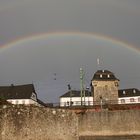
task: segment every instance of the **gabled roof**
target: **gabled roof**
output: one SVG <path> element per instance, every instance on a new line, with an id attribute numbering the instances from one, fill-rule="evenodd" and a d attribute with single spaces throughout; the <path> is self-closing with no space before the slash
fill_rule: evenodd
<path id="1" fill-rule="evenodd" d="M 118 94 L 119 98 L 128 97 L 140 96 L 140 91 L 139 90 L 135 88 L 130 88 L 132 89 L 122 89 L 118 91 Z"/>
<path id="2" fill-rule="evenodd" d="M 30 99 L 32 95 L 32 93 L 35 93 L 36 95 L 35 90 L 33 84 L 30 84 L 26 85 L 18 85 L 4 86 L 0 86 L 0 98 L 3 99 L 7 99 L 5 100 L 10 99 Z"/>
<path id="3" fill-rule="evenodd" d="M 105 81 L 118 80 L 113 73 L 107 70 L 98 70 L 94 75 L 92 79 L 93 80 L 101 80 Z"/>
<path id="4" fill-rule="evenodd" d="M 65 97 L 81 97 L 81 92 L 76 90 L 71 90 L 73 91 L 68 91 L 68 92 L 61 96 L 60 97 L 60 98 Z M 92 96 L 90 91 L 85 90 L 85 97 L 87 97 Z M 83 95 L 83 97 L 84 97 L 84 96 Z"/>

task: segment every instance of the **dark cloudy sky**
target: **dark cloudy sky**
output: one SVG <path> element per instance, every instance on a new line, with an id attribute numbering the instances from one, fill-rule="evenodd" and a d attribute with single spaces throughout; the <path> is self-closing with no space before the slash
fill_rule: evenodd
<path id="1" fill-rule="evenodd" d="M 38 97 L 45 101 L 52 102 L 57 101 L 59 96 L 63 94 L 67 89 L 67 84 L 71 83 L 73 89 L 79 89 L 79 68 L 83 67 L 85 74 L 85 83 L 88 87 L 94 73 L 98 69 L 96 62 L 97 58 L 100 58 L 100 68 L 110 70 L 115 73 L 116 77 L 120 79 L 120 88 L 129 88 L 133 87 L 140 88 L 140 50 L 139 52 L 140 46 L 140 0 L 21 0 L 23 1 L 15 0 L 0 0 L 0 47 L 1 45 L 0 54 L 0 85 L 9 85 L 10 83 L 19 84 L 34 83 L 38 92 Z M 126 46 L 131 46 L 137 48 L 138 50 L 131 49 Z M 3 48 L 3 46 L 8 46 L 7 48 Z M 19 42 L 15 41 L 19 39 Z M 120 41 L 124 43 L 119 43 Z M 14 42 L 16 43 L 9 43 Z"/>

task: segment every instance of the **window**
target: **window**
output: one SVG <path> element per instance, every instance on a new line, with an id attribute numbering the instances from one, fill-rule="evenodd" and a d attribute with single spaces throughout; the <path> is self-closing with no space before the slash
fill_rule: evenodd
<path id="1" fill-rule="evenodd" d="M 102 78 L 102 74 L 100 74 L 100 78 Z"/>
<path id="2" fill-rule="evenodd" d="M 108 73 L 107 77 L 110 78 L 110 75 Z"/>
<path id="3" fill-rule="evenodd" d="M 24 101 L 23 99 L 22 104 L 25 104 L 25 100 Z"/>
<path id="4" fill-rule="evenodd" d="M 125 94 L 126 93 L 124 89 L 123 94 Z"/>
<path id="5" fill-rule="evenodd" d="M 134 98 L 130 98 L 130 102 L 135 102 Z"/>
<path id="6" fill-rule="evenodd" d="M 69 101 L 67 101 L 67 105 L 69 106 Z"/>
<path id="7" fill-rule="evenodd" d="M 121 99 L 121 103 L 124 104 L 125 104 L 125 99 Z"/>
<path id="8" fill-rule="evenodd" d="M 115 86 L 118 87 L 119 86 L 117 81 L 116 83 L 115 81 Z"/>
<path id="9" fill-rule="evenodd" d="M 18 100 L 17 101 L 16 99 L 15 104 L 18 104 Z"/>
<path id="10" fill-rule="evenodd" d="M 133 93 L 136 93 L 136 91 L 137 90 L 133 89 Z"/>
<path id="11" fill-rule="evenodd" d="M 138 99 L 138 102 L 140 102 L 140 96 Z"/>

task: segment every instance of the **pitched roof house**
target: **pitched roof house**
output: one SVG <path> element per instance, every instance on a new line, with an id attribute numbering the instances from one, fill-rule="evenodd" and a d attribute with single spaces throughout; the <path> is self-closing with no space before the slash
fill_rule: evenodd
<path id="1" fill-rule="evenodd" d="M 1 86 L 0 89 L 0 98 L 6 100 L 11 103 L 14 104 L 23 104 L 27 105 L 31 104 L 38 105 L 37 99 L 37 95 L 34 88 L 33 84 L 21 85 L 13 85 L 13 84 L 10 86 Z"/>
<path id="2" fill-rule="evenodd" d="M 129 88 L 131 89 L 122 89 L 118 91 L 118 97 L 119 95 L 118 103 L 121 104 L 129 104 L 132 103 L 130 104 L 136 103 L 140 103 L 140 91 L 138 89 L 134 88 Z"/>
<path id="3" fill-rule="evenodd" d="M 60 97 L 60 104 L 61 108 L 63 106 L 80 106 L 81 104 L 81 98 L 82 100 L 82 104 L 85 105 L 93 105 L 93 96 L 92 96 L 90 91 L 86 90 L 85 91 L 85 95 L 82 95 L 82 99 L 81 96 L 81 92 L 76 90 L 73 90 L 69 91 L 63 95 L 61 96 Z"/>

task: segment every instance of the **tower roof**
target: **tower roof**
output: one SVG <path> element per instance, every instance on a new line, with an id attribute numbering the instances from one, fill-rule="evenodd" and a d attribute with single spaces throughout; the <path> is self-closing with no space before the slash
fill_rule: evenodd
<path id="1" fill-rule="evenodd" d="M 100 80 L 103 81 L 101 80 L 106 81 L 119 80 L 115 77 L 114 73 L 110 72 L 112 71 L 104 70 L 98 70 L 94 75 L 92 79 L 93 80 Z"/>

